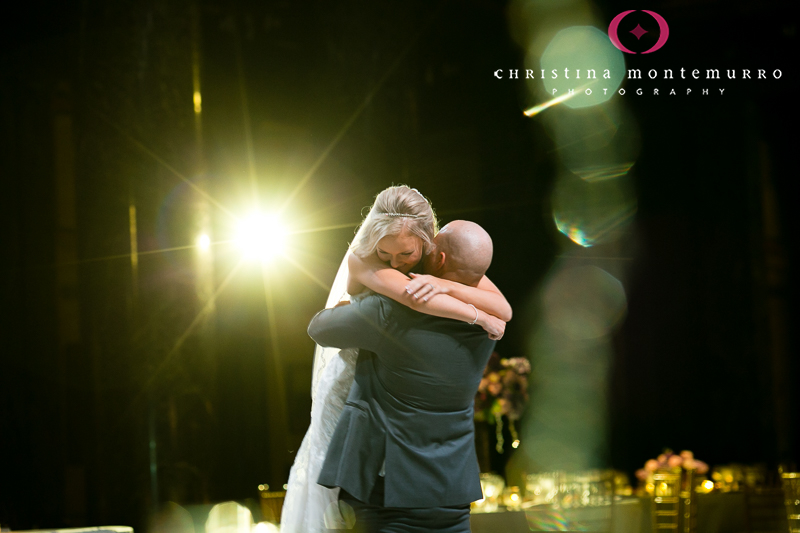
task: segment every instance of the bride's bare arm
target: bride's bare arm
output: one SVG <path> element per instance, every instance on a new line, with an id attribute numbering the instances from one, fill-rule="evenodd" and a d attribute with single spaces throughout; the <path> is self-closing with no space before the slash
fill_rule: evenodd
<path id="1" fill-rule="evenodd" d="M 376 261 L 370 262 L 351 254 L 348 260 L 349 273 L 348 290 L 365 287 L 418 311 L 426 314 L 478 324 L 486 330 L 491 338 L 500 338 L 504 332 L 505 322 L 500 319 L 455 298 L 445 295 L 433 301 L 426 302 L 412 297 L 405 289 L 411 279 L 397 270 L 390 268 Z"/>
<path id="2" fill-rule="evenodd" d="M 468 286 L 457 282 L 428 275 L 412 274 L 413 280 L 408 284 L 407 289 L 417 300 L 430 303 L 436 300 L 432 298 L 438 294 L 447 294 L 463 302 L 475 305 L 479 309 L 497 317 L 506 322 L 512 319 L 512 308 L 500 290 L 484 275 L 477 287 Z"/>

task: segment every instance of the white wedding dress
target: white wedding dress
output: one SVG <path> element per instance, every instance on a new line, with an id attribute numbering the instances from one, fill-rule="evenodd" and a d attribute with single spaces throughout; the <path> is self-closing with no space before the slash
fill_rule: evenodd
<path id="1" fill-rule="evenodd" d="M 318 533 L 331 529 L 349 529 L 352 525 L 351 520 L 346 520 L 339 511 L 338 499 L 339 489 L 328 489 L 316 483 L 332 436 L 353 382 L 358 349 L 323 348 L 317 345 L 315 349 L 311 394 L 312 398 L 311 423 L 299 449 L 290 473 L 281 519 L 281 533 Z M 345 254 L 326 303 L 326 308 L 334 307 L 339 301 L 350 298 L 346 291 L 348 274 L 348 254 Z"/>

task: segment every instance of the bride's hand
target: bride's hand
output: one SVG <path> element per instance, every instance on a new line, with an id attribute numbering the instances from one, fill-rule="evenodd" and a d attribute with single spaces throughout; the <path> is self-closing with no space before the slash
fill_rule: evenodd
<path id="1" fill-rule="evenodd" d="M 487 332 L 490 339 L 495 340 L 499 340 L 503 337 L 506 325 L 506 322 L 494 316 L 479 310 L 479 317 L 476 323 L 482 327 Z"/>
<path id="2" fill-rule="evenodd" d="M 406 286 L 406 291 L 416 299 L 420 299 L 426 302 L 438 294 L 446 294 L 450 292 L 448 287 L 443 283 L 441 279 L 430 275 L 410 273 L 412 279 Z"/>

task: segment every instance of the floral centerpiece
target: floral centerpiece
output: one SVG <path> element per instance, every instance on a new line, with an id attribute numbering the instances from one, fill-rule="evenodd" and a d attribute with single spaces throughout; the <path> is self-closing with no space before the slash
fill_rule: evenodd
<path id="1" fill-rule="evenodd" d="M 661 454 L 657 458 L 646 461 L 644 467 L 636 471 L 636 476 L 645 487 L 645 492 L 650 492 L 650 487 L 652 480 L 653 473 L 659 470 L 670 469 L 680 469 L 681 473 L 690 470 L 697 474 L 702 475 L 707 473 L 709 469 L 708 464 L 694 458 L 693 452 L 686 450 L 680 452 L 680 454 L 674 454 L 671 449 L 667 449 Z M 688 486 L 684 488 L 688 491 Z"/>
<path id="2" fill-rule="evenodd" d="M 530 362 L 524 357 L 502 358 L 495 351 L 490 358 L 479 385 L 475 400 L 475 420 L 483 421 L 496 426 L 497 446 L 498 453 L 503 453 L 504 440 L 502 435 L 503 429 L 503 415 L 509 420 L 509 430 L 513 439 L 512 447 L 516 448 L 519 444 L 519 440 L 514 424 L 521 416 L 528 399 L 528 376 L 531 371 Z"/>

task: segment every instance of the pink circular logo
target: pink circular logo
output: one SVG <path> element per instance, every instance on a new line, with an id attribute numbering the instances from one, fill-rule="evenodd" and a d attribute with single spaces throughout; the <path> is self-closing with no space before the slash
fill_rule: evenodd
<path id="1" fill-rule="evenodd" d="M 621 13 L 614 17 L 609 26 L 608 31 L 608 35 L 612 43 L 616 47 L 623 52 L 631 54 L 638 53 L 628 49 L 620 42 L 618 34 L 618 27 L 622 20 L 629 14 L 637 10 L 628 10 Z M 652 53 L 664 46 L 669 36 L 669 28 L 665 19 L 660 15 L 652 11 L 646 10 L 641 10 L 650 15 L 657 21 L 660 30 L 660 34 L 656 44 L 646 51 L 642 52 L 642 54 Z M 639 39 L 647 32 L 638 25 L 631 32 Z"/>

